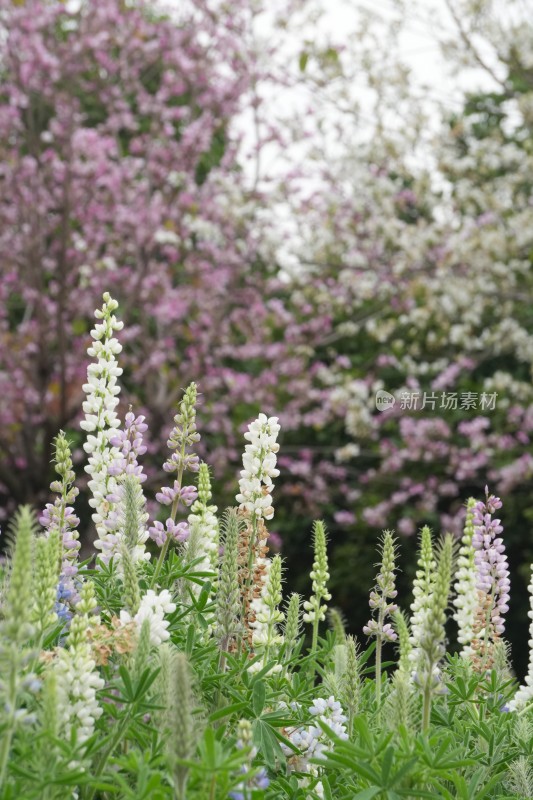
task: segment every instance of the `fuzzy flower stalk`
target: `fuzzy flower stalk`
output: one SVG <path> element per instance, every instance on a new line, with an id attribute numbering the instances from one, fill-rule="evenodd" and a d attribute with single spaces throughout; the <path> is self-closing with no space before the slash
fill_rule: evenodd
<path id="1" fill-rule="evenodd" d="M 411 648 L 408 656 L 412 665 L 413 677 L 417 675 L 418 665 L 421 659 L 420 642 L 425 630 L 425 626 L 431 600 L 433 594 L 437 563 L 434 555 L 431 531 L 428 526 L 424 526 L 421 531 L 420 538 L 419 554 L 413 587 L 413 601 L 411 605 L 411 612 L 410 625 L 411 633 L 410 640 Z"/>
<path id="2" fill-rule="evenodd" d="M 35 630 L 31 620 L 33 604 L 32 563 L 35 529 L 35 519 L 29 507 L 24 506 L 17 513 L 13 521 L 10 532 L 13 543 L 9 581 L 5 593 L 0 624 L 0 701 L 2 709 L 2 724 L 0 732 L 0 793 L 5 780 L 12 740 L 18 725 L 32 721 L 26 710 L 19 707 L 19 699 L 31 651 L 28 647 Z"/>
<path id="3" fill-rule="evenodd" d="M 279 630 L 278 626 L 284 619 L 284 614 L 279 608 L 282 598 L 282 570 L 281 557 L 277 554 L 269 564 L 269 567 L 260 596 L 252 600 L 251 607 L 254 619 L 251 625 L 253 627 L 252 642 L 255 651 L 262 653 L 262 658 L 253 665 L 255 670 L 260 670 L 267 664 L 269 659 L 283 642 L 283 636 Z M 276 664 L 270 672 L 279 672 L 282 668 L 282 664 Z"/>
<path id="4" fill-rule="evenodd" d="M 75 478 L 69 443 L 64 432 L 60 431 L 54 441 L 55 451 L 55 470 L 60 479 L 51 482 L 50 489 L 59 495 L 53 504 L 47 504 L 39 520 L 40 524 L 44 527 L 47 537 L 58 535 L 59 541 L 59 552 L 60 568 L 59 583 L 57 590 L 58 611 L 60 616 L 65 616 L 62 612 L 61 603 L 67 608 L 67 603 L 75 603 L 78 598 L 75 582 L 75 578 L 78 569 L 77 560 L 80 547 L 78 530 L 79 520 L 75 514 L 72 504 L 80 491 L 73 485 Z"/>
<path id="5" fill-rule="evenodd" d="M 529 591 L 530 609 L 528 612 L 528 616 L 531 621 L 529 628 L 529 658 L 528 671 L 525 677 L 524 684 L 521 685 L 508 705 L 510 711 L 514 711 L 525 712 L 533 708 L 533 563 L 531 566 L 531 577 L 528 589 Z"/>
<path id="6" fill-rule="evenodd" d="M 219 670 L 223 671 L 225 667 L 225 653 L 231 649 L 235 649 L 237 640 L 242 632 L 242 627 L 240 619 L 241 606 L 238 576 L 238 549 L 239 539 L 244 523 L 235 510 L 229 508 L 221 519 L 221 533 L 223 552 L 220 568 L 216 598 L 216 630 L 215 634 L 218 640 L 220 649 L 220 659 Z"/>
<path id="7" fill-rule="evenodd" d="M 119 305 L 106 291 L 103 296 L 103 309 L 95 311 L 95 317 L 101 320 L 90 333 L 93 341 L 87 352 L 89 356 L 96 359 L 95 363 L 88 364 L 87 383 L 82 386 L 87 398 L 83 404 L 85 418 L 79 426 L 88 433 L 84 447 L 89 456 L 88 465 L 84 468 L 90 477 L 88 486 L 92 496 L 88 502 L 94 510 L 92 517 L 96 527 L 98 537 L 94 546 L 101 551 L 101 560 L 107 564 L 116 552 L 116 539 L 105 524 L 114 505 L 108 498 L 116 493 L 117 485 L 116 478 L 108 471 L 119 455 L 119 450 L 110 443 L 120 425 L 116 412 L 120 390 L 116 380 L 123 373 L 115 358 L 123 348 L 113 334 L 123 329 L 123 323 L 117 320 L 113 313 Z"/>
<path id="8" fill-rule="evenodd" d="M 469 657 L 473 652 L 471 645 L 474 634 L 474 627 L 477 604 L 478 578 L 478 571 L 476 561 L 476 551 L 473 544 L 474 530 L 474 517 L 476 502 L 473 498 L 470 498 L 467 505 L 467 510 L 464 528 L 457 564 L 456 580 L 454 585 L 455 595 L 453 602 L 456 610 L 453 616 L 458 625 L 458 641 L 462 646 L 461 657 Z"/>
<path id="9" fill-rule="evenodd" d="M 474 664 L 482 671 L 491 668 L 493 661 L 494 646 L 505 630 L 504 615 L 508 610 L 510 586 L 508 564 L 503 541 L 499 534 L 504 530 L 499 518 L 493 519 L 493 514 L 503 506 L 500 498 L 489 494 L 486 486 L 486 501 L 475 503 L 473 517 L 474 530 L 472 541 L 475 553 L 475 561 L 477 572 L 478 604 L 472 642 Z"/>
<path id="10" fill-rule="evenodd" d="M 445 654 L 445 633 L 446 611 L 449 599 L 453 562 L 453 549 L 454 541 L 451 534 L 447 534 L 444 538 L 441 545 L 431 593 L 427 606 L 427 610 L 418 631 L 418 639 L 416 651 L 417 663 L 417 671 L 414 682 L 421 688 L 423 695 L 423 707 L 422 730 L 426 732 L 429 728 L 431 705 L 433 696 L 442 692 L 443 688 L 440 676 L 439 663 Z"/>
<path id="11" fill-rule="evenodd" d="M 318 640 L 318 631 L 320 622 L 325 620 L 327 607 L 322 601 L 328 601 L 332 598 L 327 588 L 327 583 L 330 577 L 328 569 L 327 546 L 327 534 L 323 521 L 315 521 L 313 531 L 314 562 L 310 575 L 312 582 L 312 589 L 313 593 L 309 600 L 303 603 L 304 611 L 303 618 L 304 622 L 311 623 L 313 627 L 311 653 L 316 652 Z"/>
<path id="12" fill-rule="evenodd" d="M 380 546 L 381 563 L 379 572 L 376 579 L 376 587 L 371 591 L 369 603 L 374 615 L 363 628 L 363 632 L 369 637 L 376 636 L 376 647 L 375 660 L 376 678 L 375 682 L 376 694 L 376 702 L 380 704 L 382 675 L 381 676 L 382 648 L 383 642 L 394 642 L 398 637 L 391 624 L 384 621 L 397 610 L 397 605 L 388 601 L 395 599 L 397 595 L 395 584 L 395 561 L 396 541 L 392 532 L 387 530 L 383 532 L 383 537 Z"/>
<path id="13" fill-rule="evenodd" d="M 195 541 L 194 554 L 189 552 L 187 556 L 195 558 L 197 553 L 201 560 L 195 567 L 199 572 L 216 573 L 218 566 L 219 534 L 219 527 L 216 514 L 217 506 L 208 504 L 212 497 L 211 484 L 208 465 L 203 462 L 199 465 L 198 482 L 198 497 L 191 506 L 191 511 L 187 520 L 189 529 L 195 531 Z M 201 585 L 193 584 L 193 590 L 198 597 L 201 590 Z M 188 552 L 191 545 L 191 538 L 186 545 Z"/>
<path id="14" fill-rule="evenodd" d="M 171 487 L 163 487 L 155 497 L 162 506 L 170 506 L 169 515 L 164 524 L 157 520 L 149 530 L 149 535 L 162 548 L 153 574 L 152 588 L 156 583 L 171 542 L 184 542 L 190 533 L 186 522 L 176 523 L 176 517 L 180 504 L 189 508 L 197 498 L 197 489 L 191 485 L 183 486 L 183 476 L 186 471 L 196 473 L 199 469 L 199 457 L 190 451 L 200 439 L 200 435 L 197 431 L 196 418 L 197 387 L 194 382 L 188 386 L 180 403 L 178 412 L 174 418 L 174 425 L 167 444 L 172 453 L 163 466 L 164 472 L 177 474 Z"/>

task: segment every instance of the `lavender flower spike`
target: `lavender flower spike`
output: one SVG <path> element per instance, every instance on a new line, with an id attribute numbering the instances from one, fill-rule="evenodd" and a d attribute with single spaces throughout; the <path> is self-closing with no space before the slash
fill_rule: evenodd
<path id="1" fill-rule="evenodd" d="M 475 552 L 475 562 L 478 572 L 477 589 L 491 597 L 490 621 L 493 632 L 497 635 L 501 635 L 505 628 L 503 616 L 508 610 L 508 606 L 510 586 L 508 564 L 503 540 L 499 535 L 503 530 L 500 519 L 493 519 L 492 515 L 502 507 L 502 501 L 497 497 L 489 494 L 486 486 L 486 503 L 481 501 L 475 504 L 473 517 L 474 529 L 472 541 Z"/>

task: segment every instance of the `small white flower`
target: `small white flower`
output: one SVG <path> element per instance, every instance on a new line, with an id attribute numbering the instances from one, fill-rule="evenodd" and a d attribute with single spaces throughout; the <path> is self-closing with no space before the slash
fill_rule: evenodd
<path id="1" fill-rule="evenodd" d="M 146 592 L 141 601 L 138 611 L 133 618 L 140 633 L 144 621 L 148 619 L 150 626 L 150 641 L 152 645 L 158 646 L 164 641 L 168 640 L 170 635 L 167 629 L 170 623 L 164 619 L 165 614 L 169 614 L 174 612 L 177 605 L 173 602 L 169 590 L 163 590 L 158 594 L 151 589 Z M 120 619 L 123 625 L 132 621 L 131 615 L 123 609 L 120 613 Z"/>

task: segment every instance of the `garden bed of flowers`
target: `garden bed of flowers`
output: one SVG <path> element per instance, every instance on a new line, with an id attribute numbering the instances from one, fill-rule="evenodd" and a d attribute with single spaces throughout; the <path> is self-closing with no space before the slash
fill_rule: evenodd
<path id="1" fill-rule="evenodd" d="M 106 293 L 94 327 L 83 409 L 96 557 L 81 562 L 73 462 L 68 439 L 61 431 L 55 439 L 56 500 L 37 516 L 28 506 L 20 508 L 10 528 L 8 553 L 2 568 L 0 638 L 0 797 L 4 800 L 101 800 L 108 798 L 202 800 L 289 798 L 293 800 L 397 798 L 532 798 L 533 794 L 533 577 L 529 632 L 529 671 L 521 687 L 513 676 L 504 634 L 510 589 L 498 498 L 486 491 L 484 499 L 468 499 L 463 540 L 422 529 L 412 598 L 398 598 L 394 580 L 402 559 L 394 533 L 386 530 L 380 540 L 376 582 L 369 595 L 370 619 L 358 638 L 349 635 L 328 591 L 327 530 L 318 520 L 308 538 L 315 554 L 307 599 L 283 590 L 283 558 L 269 555 L 268 521 L 273 518 L 279 420 L 262 414 L 249 425 L 235 506 L 220 512 L 211 502 L 210 468 L 195 454 L 197 386 L 191 383 L 179 403 L 164 468 L 169 481 L 155 497 L 161 513 L 149 520 L 143 488 L 144 418 L 130 410 L 122 422 L 117 415 L 121 324 L 114 315 L 118 304 Z M 460 652 L 447 654 L 447 634 L 455 624 Z"/>

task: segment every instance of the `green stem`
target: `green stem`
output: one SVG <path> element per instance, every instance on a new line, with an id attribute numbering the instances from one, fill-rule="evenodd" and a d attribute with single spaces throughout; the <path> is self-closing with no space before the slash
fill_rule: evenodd
<path id="1" fill-rule="evenodd" d="M 317 607 L 315 610 L 315 614 L 313 622 L 313 627 L 311 649 L 311 654 L 314 654 L 316 652 L 318 644 L 319 618 L 319 613 L 318 609 L 320 608 L 320 600 L 318 600 Z"/>
<path id="2" fill-rule="evenodd" d="M 216 794 L 216 784 L 217 780 L 216 775 L 214 773 L 211 779 L 210 787 L 209 800 L 215 800 Z"/>
<path id="3" fill-rule="evenodd" d="M 423 700 L 423 706 L 422 729 L 423 732 L 427 732 L 429 729 L 430 718 L 432 698 L 432 692 L 431 687 L 428 682 L 424 689 Z"/>
<path id="4" fill-rule="evenodd" d="M 382 677 L 381 673 L 382 669 L 381 665 L 382 663 L 382 638 L 380 634 L 377 634 L 376 639 L 375 668 L 375 687 L 376 703 L 379 708 L 381 700 L 381 689 Z"/>
<path id="5" fill-rule="evenodd" d="M 375 667 L 375 693 L 377 706 L 379 707 L 381 700 L 382 666 L 382 636 L 380 632 L 383 628 L 385 613 L 385 609 L 382 604 L 379 610 L 377 626 L 378 633 L 376 635 Z"/>

